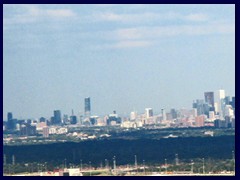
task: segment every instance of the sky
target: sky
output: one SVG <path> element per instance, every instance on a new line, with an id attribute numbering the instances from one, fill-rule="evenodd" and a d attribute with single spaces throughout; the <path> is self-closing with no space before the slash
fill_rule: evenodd
<path id="1" fill-rule="evenodd" d="M 193 100 L 204 98 L 204 92 L 225 89 L 227 95 L 235 96 L 235 6 L 230 4 L 220 5 L 172 5 L 162 4 L 154 5 L 146 4 L 124 5 L 99 4 L 91 5 L 85 4 L 71 5 L 17 4 L 3 4 L 3 119 L 6 119 L 7 113 L 12 111 L 14 118 L 32 118 L 49 117 L 53 115 L 53 110 L 59 109 L 64 114 L 71 114 L 72 108 L 77 116 L 84 113 L 84 97 L 91 97 L 92 115 L 101 115 L 110 114 L 114 109 L 119 114 L 127 115 L 134 110 L 142 114 L 145 108 L 153 108 L 154 113 L 160 113 L 161 108 L 170 109 L 191 108 Z"/>

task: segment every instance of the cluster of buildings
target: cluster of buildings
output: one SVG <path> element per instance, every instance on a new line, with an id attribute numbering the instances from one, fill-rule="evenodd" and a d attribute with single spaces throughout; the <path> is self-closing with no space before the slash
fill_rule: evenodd
<path id="1" fill-rule="evenodd" d="M 47 119 L 43 117 L 35 120 L 30 119 L 26 120 L 20 120 L 13 118 L 13 115 L 10 111 L 7 116 L 7 122 L 5 121 L 3 125 L 3 130 L 14 131 L 18 131 L 21 136 L 30 136 L 40 134 L 47 138 L 51 134 L 66 134 L 68 131 L 68 127 L 75 126 L 89 127 L 90 126 L 119 126 L 125 128 L 138 128 L 147 125 L 159 125 L 162 127 L 193 127 L 214 126 L 218 128 L 235 128 L 235 97 L 226 96 L 224 90 L 219 90 L 215 92 L 205 92 L 203 98 L 194 100 L 192 105 L 192 109 L 181 109 L 177 110 L 173 108 L 168 112 L 161 108 L 161 114 L 154 114 L 153 109 L 151 108 L 145 108 L 145 113 L 138 114 L 136 111 L 131 112 L 129 117 L 120 117 L 115 111 L 111 114 L 101 117 L 91 115 L 91 104 L 90 97 L 84 98 L 84 115 L 78 116 L 74 115 L 73 109 L 71 116 L 65 114 L 62 116 L 60 110 L 53 110 L 53 116 Z"/>

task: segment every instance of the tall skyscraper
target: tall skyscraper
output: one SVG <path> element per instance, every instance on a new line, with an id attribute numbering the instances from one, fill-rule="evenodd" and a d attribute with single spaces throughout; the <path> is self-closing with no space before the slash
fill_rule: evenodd
<path id="1" fill-rule="evenodd" d="M 146 118 L 149 118 L 153 116 L 153 109 L 151 108 L 145 108 L 145 112 Z"/>
<path id="2" fill-rule="evenodd" d="M 73 124 L 77 124 L 77 116 L 74 115 L 73 108 L 72 111 L 72 116 L 70 116 L 70 123 Z"/>
<path id="3" fill-rule="evenodd" d="M 7 117 L 7 119 L 8 121 L 13 119 L 13 116 L 11 112 L 8 112 Z"/>
<path id="4" fill-rule="evenodd" d="M 61 111 L 59 110 L 54 110 L 53 124 L 61 124 Z"/>
<path id="5" fill-rule="evenodd" d="M 63 123 L 66 124 L 68 123 L 68 116 L 69 115 L 65 114 L 63 116 Z"/>
<path id="6" fill-rule="evenodd" d="M 8 112 L 7 117 L 7 129 L 12 130 L 14 130 L 16 127 L 17 119 L 13 119 L 13 116 L 11 112 Z"/>
<path id="7" fill-rule="evenodd" d="M 230 105 L 230 96 L 226 96 L 224 99 L 225 105 Z"/>
<path id="8" fill-rule="evenodd" d="M 234 111 L 231 105 L 226 105 L 224 110 L 225 112 L 224 111 L 225 116 L 233 117 L 234 115 Z"/>
<path id="9" fill-rule="evenodd" d="M 73 124 L 77 124 L 77 116 L 71 116 L 70 119 L 70 123 Z"/>
<path id="10" fill-rule="evenodd" d="M 177 117 L 177 113 L 175 109 L 173 107 L 171 110 L 172 119 L 176 119 Z"/>
<path id="11" fill-rule="evenodd" d="M 201 100 L 197 99 L 197 100 L 193 102 L 193 108 L 196 109 L 197 109 L 197 114 L 198 116 L 204 114 L 204 100 Z"/>
<path id="12" fill-rule="evenodd" d="M 204 93 L 205 101 L 205 102 L 212 106 L 213 108 L 214 106 L 214 92 L 206 92 Z"/>
<path id="13" fill-rule="evenodd" d="M 85 107 L 85 116 L 90 116 L 91 114 L 91 110 L 90 97 L 86 97 L 84 101 Z"/>
<path id="14" fill-rule="evenodd" d="M 134 120 L 137 119 L 137 113 L 138 112 L 134 111 L 130 113 L 130 120 Z"/>
<path id="15" fill-rule="evenodd" d="M 216 102 L 215 106 L 216 105 L 215 109 L 217 109 L 217 113 L 219 114 L 220 119 L 224 119 L 224 114 L 225 100 L 224 102 L 225 96 L 225 90 L 219 90 L 216 92 L 216 96 L 215 98 Z"/>

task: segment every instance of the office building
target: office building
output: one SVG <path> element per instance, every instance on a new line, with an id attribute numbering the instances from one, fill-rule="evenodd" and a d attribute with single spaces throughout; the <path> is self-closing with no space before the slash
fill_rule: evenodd
<path id="1" fill-rule="evenodd" d="M 205 92 L 204 95 L 205 99 L 205 103 L 209 104 L 210 105 L 212 106 L 210 107 L 214 107 L 214 92 Z"/>
<path id="2" fill-rule="evenodd" d="M 215 120 L 215 115 L 214 111 L 209 111 L 209 117 L 208 115 L 209 119 L 210 120 Z"/>
<path id="3" fill-rule="evenodd" d="M 70 117 L 70 124 L 77 124 L 77 116 L 74 115 L 74 112 L 72 108 L 72 115 Z M 64 120 L 64 122 L 65 122 L 65 121 Z"/>
<path id="4" fill-rule="evenodd" d="M 195 119 L 195 123 L 196 127 L 203 127 L 204 126 L 205 116 L 203 115 L 199 116 L 198 115 Z"/>
<path id="5" fill-rule="evenodd" d="M 226 105 L 224 111 L 225 109 L 224 115 L 225 113 L 225 116 L 233 117 L 234 115 L 234 111 L 231 105 Z"/>
<path id="6" fill-rule="evenodd" d="M 163 120 L 165 121 L 167 118 L 166 117 L 166 113 L 164 109 L 161 109 L 162 119 Z"/>
<path id="7" fill-rule="evenodd" d="M 224 99 L 225 106 L 226 105 L 230 105 L 230 96 L 226 96 Z"/>
<path id="8" fill-rule="evenodd" d="M 106 124 L 109 125 L 121 124 L 122 123 L 122 119 L 120 117 L 119 118 L 117 114 L 109 114 L 106 120 Z"/>
<path id="9" fill-rule="evenodd" d="M 206 114 L 209 118 L 209 113 L 210 109 L 212 111 L 214 110 L 210 107 L 212 106 L 207 103 L 204 103 L 203 106 L 205 116 Z"/>
<path id="10" fill-rule="evenodd" d="M 197 117 L 197 108 L 193 108 L 192 111 L 192 113 L 191 113 L 193 117 Z"/>
<path id="11" fill-rule="evenodd" d="M 146 118 L 154 117 L 153 116 L 153 109 L 151 108 L 145 108 L 145 114 Z"/>
<path id="12" fill-rule="evenodd" d="M 90 97 L 86 97 L 84 100 L 84 105 L 85 109 L 84 113 L 85 111 L 85 116 L 90 116 L 91 114 L 91 108 Z"/>
<path id="13" fill-rule="evenodd" d="M 235 109 L 235 97 L 232 97 L 232 102 L 231 100 L 230 105 L 232 105 L 233 109 Z"/>
<path id="14" fill-rule="evenodd" d="M 215 121 L 214 119 L 214 127 L 219 128 L 226 128 L 226 124 L 225 120 L 216 119 Z"/>
<path id="15" fill-rule="evenodd" d="M 8 112 L 7 117 L 7 119 L 8 121 L 13 119 L 13 116 L 11 112 Z"/>
<path id="16" fill-rule="evenodd" d="M 46 122 L 46 118 L 42 117 L 39 119 L 39 122 Z"/>
<path id="17" fill-rule="evenodd" d="M 10 130 L 15 130 L 16 129 L 17 119 L 13 119 L 13 116 L 11 112 L 8 112 L 7 117 L 7 129 Z"/>
<path id="18" fill-rule="evenodd" d="M 70 117 L 70 123 L 73 124 L 77 124 L 77 116 L 73 115 L 71 116 Z"/>
<path id="19" fill-rule="evenodd" d="M 215 109 L 217 109 L 217 111 L 216 111 L 219 115 L 220 119 L 224 119 L 224 115 L 225 99 L 225 90 L 218 90 L 216 93 L 216 98 L 215 96 L 216 104 Z"/>
<path id="20" fill-rule="evenodd" d="M 65 124 L 69 123 L 68 115 L 66 114 L 64 114 L 63 117 L 63 123 Z"/>
<path id="21" fill-rule="evenodd" d="M 137 112 L 134 111 L 130 113 L 130 120 L 134 120 L 137 119 Z"/>
<path id="22" fill-rule="evenodd" d="M 36 135 L 36 126 L 31 126 L 31 125 L 27 123 L 20 126 L 20 135 L 25 136 L 31 136 Z"/>
<path id="23" fill-rule="evenodd" d="M 53 121 L 52 123 L 56 125 L 57 124 L 61 124 L 61 111 L 59 110 L 54 110 L 54 114 Z"/>
<path id="24" fill-rule="evenodd" d="M 177 117 L 177 112 L 173 107 L 170 112 L 171 112 L 172 118 L 172 119 L 176 119 Z"/>
<path id="25" fill-rule="evenodd" d="M 235 97 L 232 97 L 232 102 L 231 100 L 230 104 L 232 107 L 234 111 L 234 116 L 235 114 Z"/>
<path id="26" fill-rule="evenodd" d="M 204 100 L 197 100 L 193 102 L 193 106 L 191 106 L 195 109 L 197 109 L 197 115 L 199 116 L 203 114 L 204 114 L 204 113 L 206 110 L 206 108 L 204 104 Z"/>
<path id="27" fill-rule="evenodd" d="M 231 124 L 232 128 L 235 128 L 235 118 L 232 118 L 232 123 L 231 121 L 232 125 Z"/>
<path id="28" fill-rule="evenodd" d="M 49 128 L 46 126 L 42 128 L 43 130 L 43 137 L 47 138 L 48 136 L 49 138 Z"/>
<path id="29" fill-rule="evenodd" d="M 96 120 L 100 117 L 96 116 L 91 116 L 89 119 L 89 120 L 92 126 L 93 124 L 93 126 L 96 125 L 97 125 L 98 121 Z"/>

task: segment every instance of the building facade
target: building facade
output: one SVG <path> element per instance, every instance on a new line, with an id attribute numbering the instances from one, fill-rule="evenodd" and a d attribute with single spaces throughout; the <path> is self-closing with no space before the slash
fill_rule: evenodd
<path id="1" fill-rule="evenodd" d="M 91 114 L 91 108 L 90 97 L 86 97 L 84 100 L 84 104 L 85 110 L 84 108 L 85 112 L 84 110 L 85 113 L 85 116 L 90 116 Z"/>
<path id="2" fill-rule="evenodd" d="M 54 110 L 53 124 L 61 124 L 61 111 L 59 110 Z"/>

